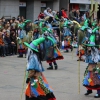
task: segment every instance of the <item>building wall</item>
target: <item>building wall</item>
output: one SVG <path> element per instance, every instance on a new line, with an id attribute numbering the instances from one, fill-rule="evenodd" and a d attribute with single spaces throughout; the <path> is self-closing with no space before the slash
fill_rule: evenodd
<path id="1" fill-rule="evenodd" d="M 67 13 L 69 13 L 69 0 L 60 0 L 60 9 L 63 8 L 67 9 L 68 10 Z"/>
<path id="2" fill-rule="evenodd" d="M 33 21 L 34 17 L 33 15 L 34 11 L 34 2 L 30 0 L 31 1 L 27 1 L 26 5 L 27 3 L 26 12 L 26 19 L 29 19 Z"/>
<path id="3" fill-rule="evenodd" d="M 0 17 L 5 16 L 17 17 L 19 14 L 19 0 L 0 0 Z"/>
<path id="4" fill-rule="evenodd" d="M 35 0 L 34 1 L 34 20 L 36 20 L 41 10 L 41 1 Z"/>
<path id="5" fill-rule="evenodd" d="M 20 11 L 19 10 L 19 3 L 20 5 L 19 0 L 0 0 L 0 19 L 2 16 L 17 17 L 18 16 Z M 26 7 L 26 18 L 32 20 L 32 21 L 36 20 L 41 10 L 41 0 L 26 0 L 26 4 L 27 2 Z M 47 0 L 47 2 L 46 6 L 52 8 L 50 9 L 59 11 L 59 1 L 61 0 L 54 0 L 50 1 L 52 0 Z M 66 6 L 66 4 L 64 3 L 62 3 L 62 6 Z M 65 1 L 67 0 L 63 0 Z"/>
<path id="6" fill-rule="evenodd" d="M 59 11 L 60 4 L 60 0 L 55 0 L 53 3 L 53 10 Z"/>
<path id="7" fill-rule="evenodd" d="M 41 1 L 39 0 L 33 0 L 35 1 L 29 0 L 31 1 L 28 0 L 27 3 L 26 14 L 26 18 L 32 20 L 32 21 L 36 20 L 38 16 L 41 11 Z M 59 11 L 59 0 L 57 0 L 53 1 L 52 2 L 50 1 L 46 2 L 46 7 L 49 7 L 53 10 L 55 10 Z"/>

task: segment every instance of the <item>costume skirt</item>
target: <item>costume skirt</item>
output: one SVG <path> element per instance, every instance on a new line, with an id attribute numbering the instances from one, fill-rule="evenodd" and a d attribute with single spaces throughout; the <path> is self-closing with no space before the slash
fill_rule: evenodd
<path id="1" fill-rule="evenodd" d="M 86 69 L 84 74 L 83 85 L 84 86 L 88 89 L 91 89 L 96 90 L 100 89 L 100 68 L 98 67 L 94 67 L 88 66 Z"/>
<path id="2" fill-rule="evenodd" d="M 43 74 L 42 75 L 37 78 L 39 79 L 33 79 L 33 78 L 28 82 L 25 93 L 26 97 L 26 100 L 56 100 L 55 96 L 54 96 L 52 88 L 49 86 L 47 81 Z M 39 81 L 34 81 L 37 80 Z"/>
<path id="3" fill-rule="evenodd" d="M 67 41 L 65 39 L 62 43 L 62 49 L 67 49 L 72 47 L 71 43 L 69 42 L 71 41 Z"/>
<path id="4" fill-rule="evenodd" d="M 55 61 L 56 60 L 60 60 L 64 59 L 64 58 L 60 51 L 57 47 L 54 47 L 51 51 L 49 48 L 50 52 L 51 52 L 53 53 L 48 53 L 47 56 L 46 60 L 47 58 L 47 63 L 51 63 Z"/>

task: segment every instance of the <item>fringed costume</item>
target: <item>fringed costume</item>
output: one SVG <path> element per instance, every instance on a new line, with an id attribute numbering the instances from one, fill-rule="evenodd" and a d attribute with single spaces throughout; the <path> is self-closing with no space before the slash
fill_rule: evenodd
<path id="1" fill-rule="evenodd" d="M 43 74 L 44 69 L 42 65 L 42 62 L 41 62 L 43 59 L 43 57 L 41 57 L 41 53 L 42 53 L 40 49 L 42 48 L 43 49 L 41 45 L 39 44 L 43 44 L 42 43 L 46 41 L 44 40 L 48 40 L 52 41 L 52 38 L 47 36 L 46 38 L 42 37 L 33 41 L 29 44 L 25 42 L 24 43 L 29 49 L 28 48 L 27 59 L 27 79 L 26 81 L 27 85 L 25 93 L 26 97 L 26 100 L 56 100 L 56 99 L 53 93 L 53 89 L 49 86 L 47 81 Z M 53 43 L 52 47 L 54 45 Z"/>
<path id="2" fill-rule="evenodd" d="M 87 42 L 85 42 L 84 41 L 83 46 L 85 50 L 85 62 L 89 64 L 87 66 L 84 74 L 83 85 L 84 86 L 87 88 L 87 93 L 86 91 L 85 95 L 88 95 L 92 93 L 92 90 L 97 90 L 97 94 L 93 97 L 98 98 L 100 98 L 100 63 L 99 65 L 100 58 L 99 43 L 98 45 L 99 41 L 99 38 L 97 36 L 97 32 L 99 28 L 97 25 L 96 27 L 92 29 L 92 31 L 87 40 Z M 84 29 L 86 27 L 85 25 Z"/>

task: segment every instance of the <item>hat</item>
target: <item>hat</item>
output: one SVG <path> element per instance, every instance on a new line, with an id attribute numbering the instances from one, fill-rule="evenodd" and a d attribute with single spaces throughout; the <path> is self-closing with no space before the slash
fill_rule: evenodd
<path id="1" fill-rule="evenodd" d="M 43 27 L 42 30 L 43 33 L 47 31 L 47 32 L 52 33 L 51 29 L 50 31 L 49 28 L 45 27 Z"/>
<path id="2" fill-rule="evenodd" d="M 72 25 L 72 21 L 68 20 L 67 19 L 64 23 L 64 27 L 68 27 L 71 23 Z"/>
<path id="3" fill-rule="evenodd" d="M 37 46 L 45 40 L 46 39 L 42 37 L 33 41 L 29 44 L 26 42 L 24 42 L 24 45 L 33 50 L 37 52 L 39 52 L 37 48 Z"/>
<path id="4" fill-rule="evenodd" d="M 24 23 L 28 23 L 32 21 L 31 20 L 28 20 L 24 21 Z"/>
<path id="5" fill-rule="evenodd" d="M 24 29 L 24 24 L 22 23 L 23 24 L 18 24 L 18 28 Z"/>
<path id="6" fill-rule="evenodd" d="M 89 39 L 89 44 L 85 44 L 83 45 L 91 47 L 94 46 L 98 46 L 100 45 L 96 45 L 95 40 L 96 42 L 96 35 L 95 35 L 97 30 L 100 28 L 98 26 L 92 30 L 92 33 Z"/>
<path id="7" fill-rule="evenodd" d="M 95 37 L 96 39 L 95 34 L 93 34 L 90 36 L 89 43 L 87 44 L 82 44 L 89 47 L 97 46 L 99 46 L 95 44 Z"/>
<path id="8" fill-rule="evenodd" d="M 92 30 L 92 33 L 96 33 L 96 31 L 100 28 L 98 26 Z"/>
<path id="9" fill-rule="evenodd" d="M 37 52 L 39 52 L 37 48 L 37 46 L 41 43 L 45 41 L 45 38 L 44 37 L 40 37 L 42 38 L 39 38 L 35 40 L 34 40 L 29 44 L 26 42 L 24 42 L 24 45 L 33 50 Z M 51 37 L 47 37 L 47 39 L 52 40 L 53 41 Z"/>

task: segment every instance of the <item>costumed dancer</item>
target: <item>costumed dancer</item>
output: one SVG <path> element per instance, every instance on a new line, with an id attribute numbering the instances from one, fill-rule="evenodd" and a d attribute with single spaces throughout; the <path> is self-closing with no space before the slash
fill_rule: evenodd
<path id="1" fill-rule="evenodd" d="M 26 58 L 26 55 L 27 49 L 23 44 L 25 41 L 29 43 L 32 41 L 32 26 L 30 26 L 31 20 L 25 20 L 27 21 L 22 22 L 24 23 L 18 24 L 18 31 L 17 40 L 18 44 L 17 42 L 18 46 L 18 50 L 19 56 L 17 57 L 23 57 L 23 55 L 24 53 Z"/>
<path id="2" fill-rule="evenodd" d="M 78 48 L 78 43 L 77 38 L 78 30 L 79 30 L 81 26 L 77 21 L 73 21 L 72 20 L 73 24 L 71 28 L 71 30 L 73 34 L 72 33 L 73 37 L 72 35 L 72 41 L 73 39 L 72 45 L 74 48 Z"/>
<path id="3" fill-rule="evenodd" d="M 53 33 L 53 28 L 51 24 L 50 23 L 46 23 L 46 26 L 45 24 L 43 28 L 42 26 L 42 30 L 43 34 L 47 34 L 52 38 L 54 43 L 56 46 L 54 47 L 52 47 L 52 42 L 50 40 L 46 41 L 45 42 L 45 48 L 46 48 L 48 52 L 47 53 L 48 57 L 46 57 L 47 61 L 48 64 L 49 62 L 49 68 L 48 66 L 47 70 L 53 70 L 53 63 L 56 71 L 58 68 L 58 64 L 57 66 L 56 60 L 64 59 L 63 58 L 63 57 L 60 52 L 57 46 L 57 41 Z"/>
<path id="4" fill-rule="evenodd" d="M 54 42 L 55 46 L 57 46 L 57 42 L 52 33 L 50 36 L 53 40 L 53 42 L 49 40 L 46 40 L 44 44 L 45 45 L 45 49 L 48 51 L 46 52 L 48 56 L 46 56 L 46 59 L 49 64 L 49 68 L 48 66 L 47 70 L 53 70 L 53 63 L 56 71 L 58 68 L 58 66 L 56 62 L 57 59 L 56 59 L 58 55 L 56 51 L 56 47 L 51 46 L 53 45 Z M 56 57 L 55 55 L 56 52 Z M 48 34 L 50 34 L 49 32 Z"/>
<path id="5" fill-rule="evenodd" d="M 19 27 L 17 40 L 18 40 L 18 50 L 19 56 L 17 57 L 23 57 L 23 54 L 26 54 L 26 50 L 23 44 L 24 40 L 25 37 L 26 39 L 26 30 L 25 32 L 23 24 L 19 24 L 18 27 Z"/>
<path id="6" fill-rule="evenodd" d="M 84 43 L 86 43 L 90 35 L 86 35 L 88 34 L 92 34 L 87 31 L 91 29 L 89 26 L 89 20 L 87 18 L 86 21 L 85 20 L 84 25 L 79 28 L 78 33 L 78 44 L 79 46 L 77 52 L 77 56 L 79 57 L 77 61 L 84 61 L 82 57 L 85 55 L 85 51 L 81 44 Z M 91 30 L 91 32 L 92 32 L 92 31 Z"/>
<path id="7" fill-rule="evenodd" d="M 43 74 L 44 69 L 42 65 L 42 62 L 40 49 L 41 49 L 39 45 L 45 41 L 47 39 L 52 40 L 52 38 L 48 37 L 45 38 L 43 37 L 40 38 L 33 41 L 29 44 L 26 42 L 23 43 L 28 47 L 27 60 L 27 73 L 28 71 L 27 79 L 26 81 L 27 85 L 25 93 L 26 97 L 26 100 L 56 100 L 55 96 L 54 96 L 52 88 L 49 86 L 47 81 Z"/>
<path id="8" fill-rule="evenodd" d="M 97 90 L 97 92 L 95 96 L 93 97 L 98 98 L 100 98 L 100 62 L 99 64 L 100 59 L 99 44 L 98 46 L 99 40 L 97 36 L 96 38 L 96 31 L 100 28 L 97 27 L 93 29 L 92 32 L 91 36 L 90 36 L 88 44 L 85 44 L 83 45 L 87 48 L 85 48 L 86 59 L 86 63 L 88 63 L 88 65 L 86 69 L 84 74 L 83 85 L 84 86 L 87 88 L 87 93 L 86 91 L 85 95 L 88 95 L 92 93 L 92 90 Z"/>
<path id="9" fill-rule="evenodd" d="M 67 53 L 68 52 L 70 48 L 72 52 L 73 48 L 71 44 L 72 40 L 71 42 L 71 37 L 72 35 L 70 29 L 70 25 L 73 23 L 69 20 L 66 20 L 63 25 L 63 30 L 64 28 L 63 32 L 64 36 L 63 34 L 64 38 L 64 41 L 62 43 L 62 49 L 65 49 Z"/>

